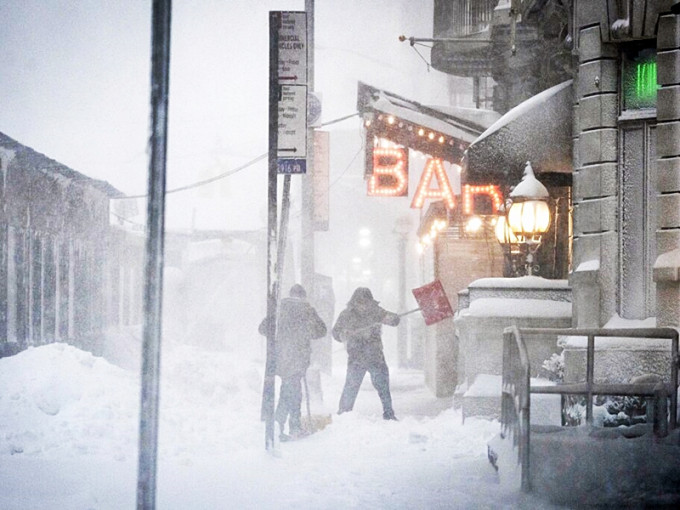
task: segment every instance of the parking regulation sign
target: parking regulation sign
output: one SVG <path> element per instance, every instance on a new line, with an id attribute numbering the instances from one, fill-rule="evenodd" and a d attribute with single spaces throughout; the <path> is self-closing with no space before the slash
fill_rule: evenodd
<path id="1" fill-rule="evenodd" d="M 281 15 L 281 22 L 278 32 L 278 80 L 279 88 L 277 161 L 279 174 L 306 174 L 307 140 L 307 110 L 308 106 L 307 89 L 308 58 L 307 51 L 307 13 L 303 11 L 283 11 Z"/>

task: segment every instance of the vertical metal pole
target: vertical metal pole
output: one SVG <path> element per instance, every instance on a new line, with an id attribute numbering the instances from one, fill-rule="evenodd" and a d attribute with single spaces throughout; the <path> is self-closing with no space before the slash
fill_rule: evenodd
<path id="1" fill-rule="evenodd" d="M 290 200 L 291 175 L 287 173 L 284 177 L 284 181 L 282 195 L 281 216 L 278 237 L 276 270 L 278 282 L 282 282 L 285 262 L 285 254 L 287 246 L 287 236 L 289 220 Z M 278 299 L 281 293 L 280 284 L 277 295 L 277 307 L 278 305 Z"/>
<path id="2" fill-rule="evenodd" d="M 310 296 L 310 301 L 314 302 L 314 284 L 315 262 L 314 258 L 315 244 L 313 224 L 314 205 L 313 196 L 314 148 L 314 128 L 308 128 L 307 137 L 307 173 L 301 176 L 301 205 L 302 209 L 301 220 L 301 282 Z M 305 0 L 305 10 L 307 14 L 307 36 L 308 70 L 307 90 L 311 92 L 314 90 L 314 0 Z"/>
<path id="3" fill-rule="evenodd" d="M 678 392 L 678 364 L 680 361 L 678 358 L 678 334 L 676 330 L 672 338 L 671 349 L 671 385 L 672 389 L 671 393 L 670 414 L 670 427 L 673 431 L 677 425 L 677 407 L 678 400 L 677 396 Z"/>
<path id="4" fill-rule="evenodd" d="M 405 311 L 406 305 L 406 262 L 407 234 L 403 233 L 397 233 L 398 237 L 398 262 L 399 266 L 398 270 L 399 278 L 399 309 L 401 312 Z M 398 326 L 397 332 L 398 364 L 401 367 L 408 367 L 407 321 L 402 319 Z"/>
<path id="5" fill-rule="evenodd" d="M 9 252 L 9 231 L 6 212 L 7 204 L 5 196 L 6 192 L 6 179 L 1 179 L 0 182 L 0 337 L 9 341 L 10 337 L 9 318 L 8 280 L 9 272 L 9 257 L 14 255 Z M 7 175 L 8 168 L 0 168 L 3 175 Z M 5 165 L 6 163 L 0 160 L 0 165 Z"/>
<path id="6" fill-rule="evenodd" d="M 587 424 L 592 425 L 593 421 L 593 395 L 594 373 L 594 335 L 588 334 L 587 351 L 586 384 L 587 392 L 586 415 L 586 420 Z"/>
<path id="7" fill-rule="evenodd" d="M 281 21 L 279 12 L 270 12 L 269 23 L 270 46 L 269 63 L 269 137 L 268 160 L 268 224 L 267 247 L 267 314 L 268 320 L 266 361 L 262 403 L 262 418 L 265 422 L 265 446 L 267 450 L 272 449 L 274 445 L 275 366 L 275 345 L 278 287 L 275 264 L 277 259 L 276 231 L 277 227 L 277 186 L 278 170 L 277 157 L 278 135 L 278 106 L 280 89 L 278 82 L 278 65 L 279 53 L 278 49 L 279 29 Z"/>
<path id="8" fill-rule="evenodd" d="M 528 403 L 521 410 L 523 424 L 521 429 L 522 433 L 522 451 L 521 488 L 524 493 L 531 491 L 531 473 L 530 450 L 530 407 Z"/>
<path id="9" fill-rule="evenodd" d="M 149 145 L 150 161 L 148 185 L 149 191 L 147 211 L 147 230 L 145 271 L 143 352 L 141 382 L 141 397 L 137 502 L 137 509 L 151 510 L 155 508 L 159 397 L 162 296 L 164 239 L 165 185 L 168 111 L 171 0 L 154 0 L 152 8 L 151 128 L 151 133 Z"/>

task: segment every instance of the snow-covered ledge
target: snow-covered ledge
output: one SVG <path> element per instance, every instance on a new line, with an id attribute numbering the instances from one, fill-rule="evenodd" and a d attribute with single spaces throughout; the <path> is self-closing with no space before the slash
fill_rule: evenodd
<path id="1" fill-rule="evenodd" d="M 594 366 L 595 379 L 615 383 L 629 383 L 633 378 L 652 374 L 667 380 L 669 371 L 671 351 L 670 341 L 665 339 L 622 338 L 614 337 L 598 338 L 595 343 L 596 359 Z M 580 382 L 585 380 L 586 368 L 586 355 L 587 341 L 586 337 L 560 337 L 558 343 L 564 350 L 564 360 L 565 368 L 564 381 L 568 383 L 573 382 Z M 656 318 L 652 317 L 644 320 L 628 320 L 614 315 L 603 327 L 607 329 L 650 328 L 656 327 Z"/>
<path id="2" fill-rule="evenodd" d="M 567 328 L 571 326 L 572 316 L 571 289 L 566 280 L 550 280 L 533 275 L 515 278 L 485 278 L 474 281 L 467 288 L 468 305 L 459 309 L 453 321 L 458 352 L 457 360 L 458 388 L 454 396 L 454 404 L 462 404 L 466 415 L 496 415 L 500 410 L 500 391 L 493 395 L 479 395 L 468 391 L 487 380 L 497 380 L 502 374 L 503 331 L 506 327 L 515 325 L 521 328 Z M 532 377 L 546 376 L 542 368 L 543 362 L 559 351 L 556 335 L 532 335 L 525 339 L 529 353 Z"/>
<path id="3" fill-rule="evenodd" d="M 601 292 L 598 284 L 600 267 L 600 261 L 597 259 L 590 259 L 586 261 L 581 262 L 571 274 L 571 282 L 573 290 L 573 300 L 574 304 L 573 313 L 573 326 L 582 328 L 593 327 L 599 327 L 601 309 L 600 302 Z"/>
<path id="4" fill-rule="evenodd" d="M 662 254 L 658 256 L 653 267 L 653 275 L 654 281 L 669 281 L 676 282 L 680 281 L 680 249 L 676 249 Z"/>
<path id="5" fill-rule="evenodd" d="M 653 278 L 656 284 L 656 313 L 658 326 L 680 327 L 680 249 L 674 249 L 658 256 L 653 267 Z"/>

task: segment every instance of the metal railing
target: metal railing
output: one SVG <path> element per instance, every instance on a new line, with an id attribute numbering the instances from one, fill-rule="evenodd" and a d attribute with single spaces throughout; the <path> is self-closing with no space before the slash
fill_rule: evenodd
<path id="1" fill-rule="evenodd" d="M 663 398 L 670 397 L 669 429 L 675 429 L 677 425 L 678 367 L 678 331 L 672 328 L 602 329 L 517 328 L 513 326 L 504 329 L 503 348 L 503 366 L 501 412 L 501 435 L 504 439 L 511 434 L 513 441 L 513 447 L 518 447 L 518 462 L 521 467 L 521 489 L 526 492 L 531 491 L 530 466 L 530 394 L 586 395 L 586 423 L 593 424 L 593 395 L 630 395 Z M 669 383 L 626 383 L 594 383 L 594 363 L 595 341 L 596 337 L 640 338 L 649 340 L 666 339 L 671 340 L 670 373 Z M 586 381 L 582 383 L 559 384 L 555 386 L 530 386 L 530 367 L 528 353 L 523 336 L 535 334 L 587 337 L 586 360 Z M 665 421 L 666 416 L 656 418 Z"/>

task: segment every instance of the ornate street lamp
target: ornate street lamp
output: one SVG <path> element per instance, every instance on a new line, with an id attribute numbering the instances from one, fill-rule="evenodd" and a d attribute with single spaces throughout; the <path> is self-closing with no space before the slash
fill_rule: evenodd
<path id="1" fill-rule="evenodd" d="M 507 223 L 510 229 L 517 239 L 519 244 L 526 252 L 526 274 L 531 275 L 539 269 L 534 265 L 534 255 L 541 242 L 541 237 L 549 230 L 551 217 L 548 203 L 549 195 L 547 188 L 536 179 L 531 164 L 527 162 L 522 180 L 510 194 L 512 204 L 507 213 Z"/>
<path id="2" fill-rule="evenodd" d="M 501 214 L 497 217 L 494 231 L 496 238 L 502 247 L 505 260 L 505 264 L 504 276 L 518 276 L 517 260 L 517 256 L 521 253 L 518 238 L 510 228 L 507 219 L 505 206 L 501 206 L 499 210 Z"/>

